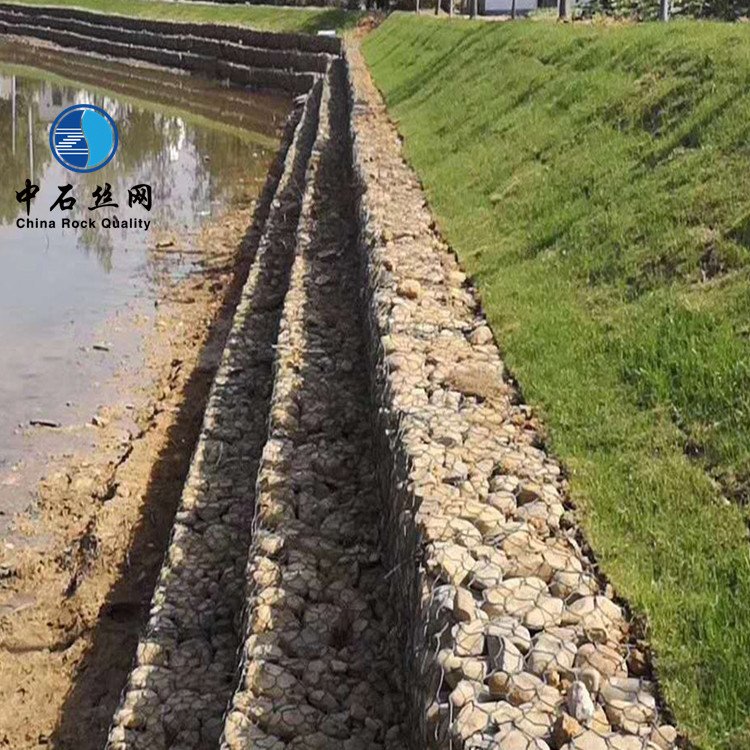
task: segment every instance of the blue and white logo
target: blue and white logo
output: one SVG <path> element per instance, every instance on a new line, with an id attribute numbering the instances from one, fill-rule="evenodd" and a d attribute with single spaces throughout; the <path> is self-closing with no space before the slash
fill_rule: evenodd
<path id="1" fill-rule="evenodd" d="M 53 122 L 50 133 L 50 145 L 53 155 L 63 166 L 72 171 L 82 173 L 94 172 L 105 166 L 114 156 L 117 150 L 119 139 L 117 127 L 111 116 L 101 108 L 88 104 L 78 104 L 65 109 Z"/>

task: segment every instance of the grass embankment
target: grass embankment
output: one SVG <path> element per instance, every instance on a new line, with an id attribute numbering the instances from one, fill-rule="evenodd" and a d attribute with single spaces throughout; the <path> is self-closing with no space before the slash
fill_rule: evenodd
<path id="1" fill-rule="evenodd" d="M 165 2 L 161 0 L 22 0 L 6 0 L 4 1 L 24 5 L 66 7 L 107 14 L 123 15 L 153 20 L 161 20 L 181 22 L 233 24 L 263 31 L 308 33 L 313 34 L 322 29 L 335 29 L 339 31 L 355 26 L 361 13 L 334 8 L 301 8 L 252 5 L 215 4 L 187 2 Z"/>
<path id="2" fill-rule="evenodd" d="M 702 748 L 750 749 L 750 548 L 742 502 L 750 499 L 750 100 L 750 27 L 703 23 L 598 27 L 526 22 L 499 24 L 435 21 L 396 14 L 365 41 L 365 54 L 405 138 L 406 153 L 423 179 L 443 231 L 480 285 L 487 314 L 528 399 L 543 410 L 553 448 L 572 471 L 572 491 L 600 560 L 621 594 L 648 616 L 662 685 L 681 725 Z"/>

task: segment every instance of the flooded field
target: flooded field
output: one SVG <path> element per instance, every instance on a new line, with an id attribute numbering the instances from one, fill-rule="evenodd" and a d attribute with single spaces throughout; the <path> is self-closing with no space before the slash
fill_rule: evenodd
<path id="1" fill-rule="evenodd" d="M 0 41 L 0 303 L 0 746 L 21 750 L 45 747 L 81 750 L 100 749 L 133 658 L 202 420 L 204 406 L 244 278 L 252 261 L 252 244 L 246 237 L 270 165 L 276 157 L 284 124 L 293 104 L 288 97 L 255 93 L 144 65 L 127 65 L 29 44 Z M 113 116 L 119 131 L 119 148 L 112 162 L 91 175 L 66 171 L 51 154 L 50 126 L 65 107 L 82 103 L 97 105 Z M 150 186 L 152 206 L 128 199 L 134 186 Z M 28 180 L 40 189 L 28 206 L 16 198 Z M 60 209 L 61 187 L 77 201 L 68 212 Z M 108 192 L 115 207 L 95 207 Z M 63 222 L 92 224 L 84 228 L 63 227 Z"/>
<path id="2" fill-rule="evenodd" d="M 6 532 L 14 513 L 30 504 L 36 480 L 50 456 L 66 455 L 89 443 L 102 407 L 132 410 L 143 360 L 143 335 L 153 323 L 155 304 L 168 281 L 201 271 L 205 261 L 196 240 L 203 226 L 235 206 L 248 204 L 257 195 L 278 142 L 278 131 L 290 108 L 287 99 L 242 92 L 190 77 L 141 66 L 133 67 L 4 41 L 0 46 L 0 164 L 5 178 L 0 189 L 0 342 L 0 533 Z M 63 109 L 79 102 L 102 106 L 117 122 L 121 143 L 113 161 L 95 174 L 77 174 L 66 170 L 53 158 L 49 145 L 49 127 Z M 128 202 L 130 188 L 148 184 L 152 190 L 152 210 Z M 30 205 L 30 217 L 16 196 L 28 178 L 41 189 Z M 93 192 L 109 183 L 115 208 L 88 209 L 96 203 Z M 66 184 L 77 203 L 69 212 L 50 208 Z M 63 222 L 87 222 L 93 218 L 96 228 L 63 228 Z"/>

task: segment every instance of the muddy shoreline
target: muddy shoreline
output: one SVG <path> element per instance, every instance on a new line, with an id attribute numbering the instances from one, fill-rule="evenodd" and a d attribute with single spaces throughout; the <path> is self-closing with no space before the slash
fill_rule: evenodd
<path id="1" fill-rule="evenodd" d="M 246 235 L 255 201 L 235 208 L 203 228 L 197 244 L 204 252 L 202 268 L 183 279 L 162 284 L 153 328 L 146 333 L 146 360 L 141 397 L 135 415 L 102 409 L 94 448 L 56 466 L 40 484 L 38 508 L 16 518 L 15 535 L 46 539 L 42 546 L 8 544 L 0 555 L 0 746 L 20 750 L 47 746 L 76 749 L 101 747 L 134 653 L 138 632 L 145 616 L 203 416 L 204 406 L 252 255 Z M 124 427 L 125 422 L 136 424 L 135 430 Z"/>
<path id="2" fill-rule="evenodd" d="M 119 363 L 101 383 L 84 381 L 100 407 L 85 417 L 91 398 L 80 408 L 18 426 L 23 437 L 23 472 L 14 468 L 12 492 L 20 498 L 28 495 L 32 454 L 36 471 L 44 463 L 45 474 L 27 511 L 15 513 L 22 504 L 10 505 L 0 527 L 0 746 L 20 750 L 48 747 L 81 750 L 101 749 L 132 663 L 203 421 L 206 402 L 256 249 L 285 150 L 277 151 L 282 127 L 287 139 L 291 133 L 286 99 L 262 93 L 248 97 L 246 90 L 213 84 L 200 78 L 180 77 L 142 63 L 126 67 L 108 59 L 89 61 L 34 40 L 33 45 L 44 72 L 56 86 L 76 86 L 69 74 L 100 93 L 110 80 L 115 96 L 146 109 L 169 93 L 167 111 L 190 127 L 205 127 L 207 120 L 241 142 L 228 162 L 225 153 L 211 155 L 212 140 L 202 141 L 206 162 L 222 167 L 221 176 L 233 182 L 231 191 L 202 193 L 198 201 L 223 193 L 224 201 L 212 200 L 203 212 L 194 195 L 172 195 L 172 203 L 191 209 L 196 221 L 183 221 L 179 212 L 165 216 L 148 238 L 147 269 L 156 274 L 148 294 L 137 303 L 115 311 L 95 333 L 80 358 L 106 356 Z M 140 342 L 138 357 L 123 356 L 115 331 L 124 328 Z M 146 93 L 133 87 L 146 81 Z M 26 67 L 11 70 L 28 75 Z"/>

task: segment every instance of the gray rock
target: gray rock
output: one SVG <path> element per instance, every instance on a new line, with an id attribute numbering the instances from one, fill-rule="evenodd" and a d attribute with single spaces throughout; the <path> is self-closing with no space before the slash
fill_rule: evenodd
<path id="1" fill-rule="evenodd" d="M 580 724 L 588 725 L 594 717 L 595 707 L 587 686 L 582 681 L 575 681 L 568 690 L 567 697 L 567 705 L 568 711 L 572 717 L 576 719 Z"/>

